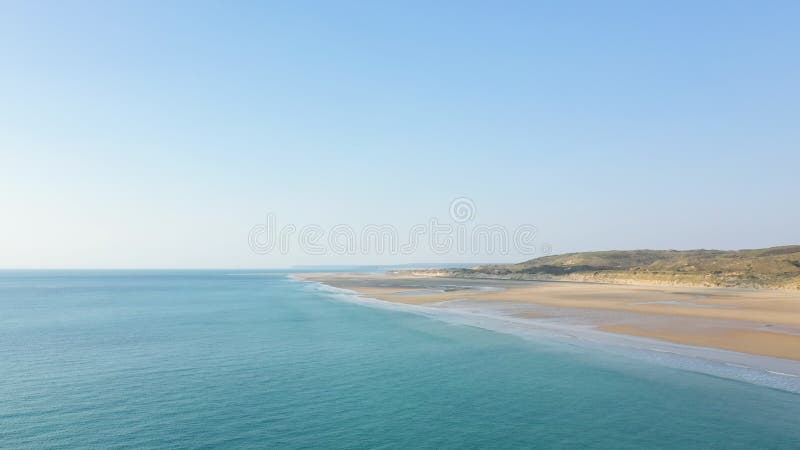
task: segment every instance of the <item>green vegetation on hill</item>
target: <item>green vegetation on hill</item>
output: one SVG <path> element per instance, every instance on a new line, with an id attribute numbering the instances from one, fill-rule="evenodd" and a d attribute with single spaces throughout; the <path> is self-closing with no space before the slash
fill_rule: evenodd
<path id="1" fill-rule="evenodd" d="M 761 249 L 730 251 L 712 250 L 690 250 L 686 251 L 662 250 L 607 251 L 564 254 L 537 258 L 517 264 L 480 266 L 467 269 L 451 269 L 443 271 L 429 271 L 429 275 L 464 277 L 485 277 L 511 279 L 592 281 L 596 282 L 704 286 L 800 289 L 800 245 Z"/>

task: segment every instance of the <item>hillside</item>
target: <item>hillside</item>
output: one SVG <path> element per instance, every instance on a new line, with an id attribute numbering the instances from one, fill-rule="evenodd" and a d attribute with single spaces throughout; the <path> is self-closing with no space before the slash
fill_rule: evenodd
<path id="1" fill-rule="evenodd" d="M 459 269 L 416 271 L 416 275 L 476 278 L 486 277 L 491 278 L 537 280 L 564 280 L 611 283 L 763 288 L 784 289 L 800 289 L 800 245 L 732 251 L 710 250 L 690 250 L 686 251 L 662 250 L 607 251 L 566 254 L 542 257 L 516 264 L 479 266 L 467 269 Z"/>

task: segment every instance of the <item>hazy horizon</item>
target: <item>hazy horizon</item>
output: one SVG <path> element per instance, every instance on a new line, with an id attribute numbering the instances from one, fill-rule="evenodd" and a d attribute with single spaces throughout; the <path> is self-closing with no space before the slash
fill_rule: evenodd
<path id="1" fill-rule="evenodd" d="M 798 193 L 800 74 L 800 3 L 767 2 L 637 4 L 632 2 L 548 4 L 529 3 L 433 5 L 422 2 L 391 5 L 354 3 L 224 4 L 196 2 L 109 4 L 82 2 L 8 3 L 0 7 L 0 49 L 6 70 L 0 72 L 0 269 L 282 268 L 299 265 L 359 265 L 451 262 L 517 262 L 544 255 L 583 251 L 641 249 L 741 249 L 800 244 L 800 211 L 794 204 Z M 252 231 L 273 214 L 279 226 L 317 226 L 327 233 L 344 223 L 358 233 L 372 226 L 391 225 L 402 239 L 416 225 L 453 219 L 452 203 L 462 197 L 472 204 L 467 226 L 496 225 L 510 233 L 522 226 L 536 227 L 531 252 L 463 251 L 438 252 L 421 245 L 406 252 L 353 251 L 316 253 L 293 244 L 287 251 L 253 252 Z"/>
<path id="2" fill-rule="evenodd" d="M 177 271 L 206 270 L 210 271 L 233 270 L 297 271 L 314 270 L 350 270 L 385 269 L 401 268 L 418 266 L 418 268 L 454 268 L 475 266 L 491 264 L 512 264 L 526 261 L 544 256 L 555 256 L 570 253 L 583 253 L 581 252 L 563 252 L 544 255 L 538 255 L 522 259 L 512 259 L 493 261 L 465 261 L 457 262 L 439 261 L 417 262 L 386 263 L 340 264 L 294 264 L 283 266 L 258 267 L 234 266 L 178 267 L 138 267 L 134 266 L 126 267 L 93 267 L 89 266 L 61 267 L 0 267 L 0 271 L 69 271 L 73 270 L 82 271 Z M 749 250 L 756 250 L 747 248 L 721 249 L 702 248 L 686 249 L 661 249 L 640 248 L 636 249 L 618 249 L 590 250 L 586 252 L 622 251 L 633 250 L 657 250 L 674 251 L 697 250 L 721 250 L 726 251 Z M 787 244 L 785 245 L 771 246 L 765 248 L 800 245 L 800 244 Z"/>

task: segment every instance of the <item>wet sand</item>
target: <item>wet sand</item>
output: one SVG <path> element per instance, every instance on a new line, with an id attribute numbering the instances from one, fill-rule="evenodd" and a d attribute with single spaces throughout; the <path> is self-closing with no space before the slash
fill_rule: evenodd
<path id="1" fill-rule="evenodd" d="M 590 328 L 600 332 L 639 337 L 680 344 L 800 361 L 800 292 L 738 289 L 662 287 L 566 282 L 547 282 L 399 276 L 371 273 L 319 273 L 296 275 L 300 278 L 355 292 L 367 297 L 400 304 L 428 306 L 487 312 L 537 324 L 554 323 Z"/>

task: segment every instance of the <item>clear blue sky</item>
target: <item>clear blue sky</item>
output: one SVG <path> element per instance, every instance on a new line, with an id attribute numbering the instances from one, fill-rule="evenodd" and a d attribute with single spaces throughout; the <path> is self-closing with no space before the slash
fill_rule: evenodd
<path id="1" fill-rule="evenodd" d="M 272 211 L 283 224 L 391 223 L 403 228 L 432 217 L 446 217 L 451 198 L 467 195 L 478 207 L 477 221 L 509 226 L 530 222 L 539 228 L 538 241 L 558 252 L 642 248 L 743 248 L 800 243 L 800 2 L 388 2 L 16 2 L 0 3 L 0 267 L 276 267 L 294 264 L 335 264 L 516 259 L 511 255 L 437 255 L 316 257 L 302 253 L 254 255 L 247 246 L 248 230 Z"/>

